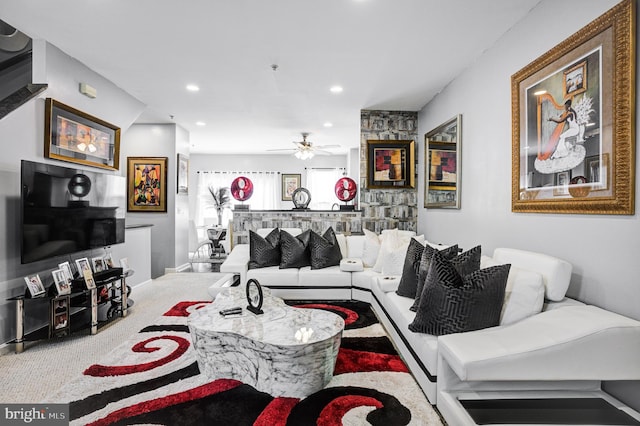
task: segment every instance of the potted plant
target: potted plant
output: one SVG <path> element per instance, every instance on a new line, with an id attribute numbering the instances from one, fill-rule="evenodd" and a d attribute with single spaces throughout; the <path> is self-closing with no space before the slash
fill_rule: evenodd
<path id="1" fill-rule="evenodd" d="M 212 203 L 217 212 L 218 220 L 218 225 L 222 225 L 222 218 L 224 209 L 229 208 L 231 204 L 230 197 L 230 191 L 228 187 L 219 187 L 209 186 L 208 189 L 212 197 Z"/>

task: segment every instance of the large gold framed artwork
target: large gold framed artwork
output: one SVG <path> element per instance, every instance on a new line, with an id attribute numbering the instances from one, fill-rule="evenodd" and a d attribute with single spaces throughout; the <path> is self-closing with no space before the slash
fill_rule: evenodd
<path id="1" fill-rule="evenodd" d="M 594 214 L 634 214 L 635 156 L 635 102 L 636 98 L 635 65 L 635 1 L 625 0 L 516 73 L 512 77 L 512 211 L 517 212 Z"/>

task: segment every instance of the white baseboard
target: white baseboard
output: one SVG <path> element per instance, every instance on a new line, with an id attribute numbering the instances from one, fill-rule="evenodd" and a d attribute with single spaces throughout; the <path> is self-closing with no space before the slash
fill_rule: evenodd
<path id="1" fill-rule="evenodd" d="M 190 271 L 191 269 L 191 264 L 189 263 L 185 263 L 183 264 L 178 266 L 174 268 L 165 268 L 165 274 L 173 273 L 186 272 Z"/>

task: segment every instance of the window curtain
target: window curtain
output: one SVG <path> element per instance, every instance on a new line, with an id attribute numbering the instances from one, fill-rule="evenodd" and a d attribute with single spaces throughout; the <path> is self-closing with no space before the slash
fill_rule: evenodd
<path id="1" fill-rule="evenodd" d="M 311 200 L 308 208 L 315 210 L 331 210 L 333 205 L 340 202 L 334 192 L 335 185 L 338 180 L 345 175 L 345 168 L 306 168 L 306 186 L 311 195 Z"/>
<path id="2" fill-rule="evenodd" d="M 279 184 L 279 172 L 253 172 L 231 171 L 227 172 L 211 171 L 197 171 L 197 187 L 196 210 L 194 219 L 197 226 L 202 226 L 218 224 L 218 214 L 209 188 L 230 188 L 231 184 L 235 178 L 242 176 L 249 178 L 253 184 L 253 196 L 243 203 L 250 205 L 251 209 L 260 210 L 277 209 L 277 203 Z M 226 225 L 233 217 L 232 205 L 242 203 L 234 199 L 229 191 L 231 206 L 223 211 L 222 224 Z"/>

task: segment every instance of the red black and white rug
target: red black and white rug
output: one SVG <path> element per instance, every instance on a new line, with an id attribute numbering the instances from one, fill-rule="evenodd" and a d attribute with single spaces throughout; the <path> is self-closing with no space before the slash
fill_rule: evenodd
<path id="1" fill-rule="evenodd" d="M 187 324 L 188 314 L 210 302 L 179 302 L 153 324 L 146 327 L 129 340 L 110 352 L 101 363 L 89 366 L 81 377 L 71 382 L 58 393 L 55 402 L 70 402 L 70 424 L 75 425 L 250 425 L 262 426 L 293 425 L 442 425 L 440 418 L 427 400 L 402 361 L 367 303 L 357 302 L 290 302 L 295 306 L 329 310 L 343 317 L 346 324 L 333 378 L 326 388 L 303 399 L 270 396 L 236 380 L 226 379 L 208 380 L 199 372 Z"/>

